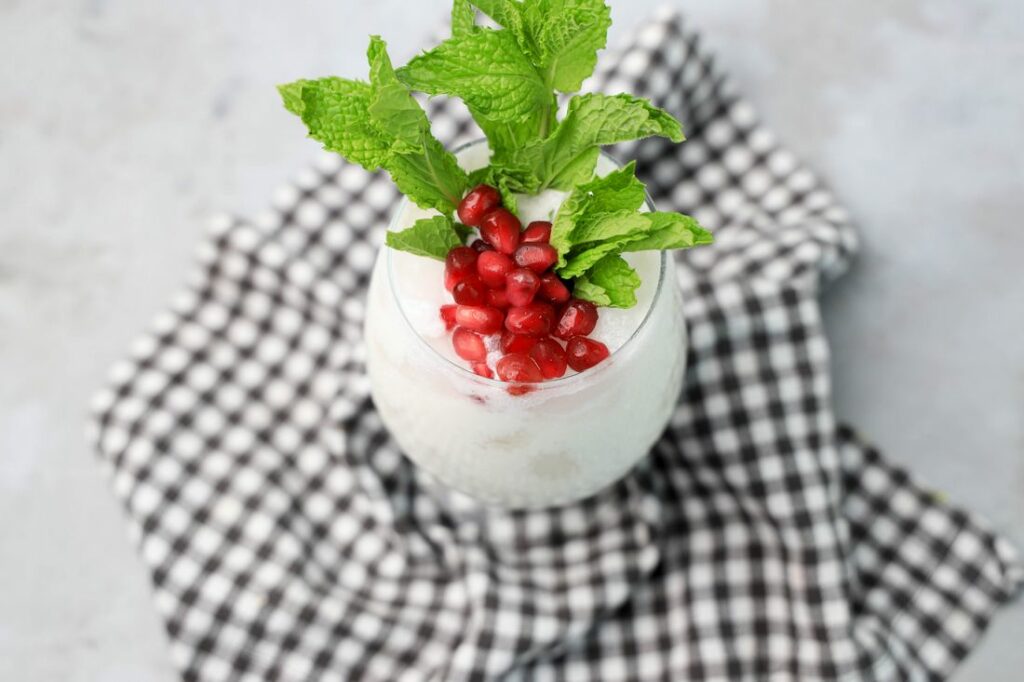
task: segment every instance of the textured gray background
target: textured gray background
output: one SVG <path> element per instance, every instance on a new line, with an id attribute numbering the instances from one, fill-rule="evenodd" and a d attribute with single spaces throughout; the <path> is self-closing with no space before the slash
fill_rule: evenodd
<path id="1" fill-rule="evenodd" d="M 173 679 L 141 565 L 130 548 L 118 507 L 82 437 L 84 407 L 110 365 L 181 283 L 208 215 L 220 210 L 251 214 L 265 207 L 275 185 L 316 156 L 316 150 L 278 103 L 273 84 L 310 74 L 362 74 L 367 33 L 384 33 L 398 60 L 407 59 L 446 9 L 446 0 L 189 1 L 169 3 L 152 0 L 0 0 L 0 680 L 139 681 Z M 930 484 L 982 513 L 1024 547 L 1024 216 L 1024 4 L 1018 0 L 687 0 L 683 7 L 702 28 L 724 64 L 778 133 L 827 177 L 861 224 L 866 248 L 856 269 L 826 296 L 840 412 Z M 1024 605 L 1005 612 L 958 676 L 959 681 L 1016 682 L 1024 669 Z M 614 37 L 620 37 L 660 0 L 616 0 Z"/>

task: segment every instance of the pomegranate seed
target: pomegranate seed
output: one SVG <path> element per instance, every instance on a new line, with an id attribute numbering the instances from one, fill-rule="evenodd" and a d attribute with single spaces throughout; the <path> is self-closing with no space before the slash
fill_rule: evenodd
<path id="1" fill-rule="evenodd" d="M 500 379 L 507 382 L 524 383 L 535 383 L 543 380 L 543 376 L 535 361 L 525 353 L 512 353 L 501 358 L 496 365 L 497 374 Z"/>
<path id="2" fill-rule="evenodd" d="M 597 307 L 591 302 L 573 298 L 568 304 L 559 319 L 554 335 L 565 340 L 577 336 L 586 336 L 594 330 L 598 320 Z"/>
<path id="3" fill-rule="evenodd" d="M 487 364 L 483 362 L 473 363 L 472 368 L 473 372 L 479 376 L 490 379 L 494 379 L 494 374 Z"/>
<path id="4" fill-rule="evenodd" d="M 477 273 L 484 284 L 493 289 L 500 289 L 506 286 L 506 277 L 515 267 L 513 260 L 507 255 L 492 250 L 481 254 L 476 263 Z"/>
<path id="5" fill-rule="evenodd" d="M 462 246 L 454 248 L 447 254 L 445 268 L 445 286 L 448 291 L 452 291 L 457 284 L 472 275 L 476 274 L 476 262 L 479 254 L 470 247 Z"/>
<path id="6" fill-rule="evenodd" d="M 522 234 L 521 243 L 549 243 L 552 229 L 552 223 L 545 221 L 536 221 L 529 224 Z"/>
<path id="7" fill-rule="evenodd" d="M 480 226 L 481 237 L 498 251 L 511 256 L 519 246 L 521 223 L 511 212 L 503 208 L 496 208 L 485 215 Z"/>
<path id="8" fill-rule="evenodd" d="M 452 291 L 454 299 L 457 304 L 475 306 L 484 305 L 486 301 L 486 289 L 479 277 L 474 276 L 470 276 L 455 285 Z"/>
<path id="9" fill-rule="evenodd" d="M 501 330 L 504 317 L 503 313 L 496 308 L 485 306 L 475 306 L 459 305 L 456 311 L 456 321 L 458 325 L 482 334 L 495 334 Z"/>
<path id="10" fill-rule="evenodd" d="M 525 306 L 510 308 L 505 319 L 505 328 L 513 333 L 537 336 L 543 336 L 550 332 L 554 317 L 554 310 L 549 304 L 535 303 Z"/>
<path id="11" fill-rule="evenodd" d="M 557 262 L 558 258 L 557 252 L 553 247 L 548 244 L 543 244 L 535 243 L 533 244 L 523 244 L 516 249 L 514 256 L 516 264 L 521 267 L 528 268 L 539 274 L 544 273 Z"/>
<path id="12" fill-rule="evenodd" d="M 526 353 L 530 351 L 538 341 L 536 337 L 516 334 L 506 330 L 502 334 L 500 342 L 500 348 L 503 354 L 520 353 Z"/>
<path id="13" fill-rule="evenodd" d="M 504 310 L 508 309 L 510 305 L 508 298 L 507 293 L 504 289 L 487 289 L 486 296 L 486 301 L 488 306 Z"/>
<path id="14" fill-rule="evenodd" d="M 506 278 L 506 290 L 509 302 L 514 306 L 521 306 L 530 305 L 541 285 L 540 278 L 531 270 L 524 268 L 518 268 L 509 273 Z"/>
<path id="15" fill-rule="evenodd" d="M 453 346 L 457 355 L 464 360 L 475 362 L 484 361 L 487 355 L 486 345 L 480 335 L 468 329 L 457 327 L 453 333 L 452 340 Z"/>
<path id="16" fill-rule="evenodd" d="M 475 239 L 470 245 L 470 247 L 479 253 L 482 253 L 488 251 L 494 251 L 493 247 L 488 244 L 480 239 Z"/>
<path id="17" fill-rule="evenodd" d="M 531 348 L 530 355 L 538 365 L 545 379 L 553 379 L 561 377 L 565 374 L 568 363 L 566 353 L 560 343 L 549 337 L 540 340 Z"/>
<path id="18" fill-rule="evenodd" d="M 501 206 L 501 197 L 498 190 L 487 185 L 480 185 L 471 191 L 463 198 L 458 207 L 458 215 L 461 222 L 471 227 L 479 227 L 484 216 L 493 209 Z"/>
<path id="19" fill-rule="evenodd" d="M 446 331 L 451 331 L 456 325 L 456 313 L 457 305 L 442 305 L 440 309 L 440 316 L 445 325 Z"/>
<path id="20" fill-rule="evenodd" d="M 568 302 L 571 296 L 569 289 L 561 279 L 553 273 L 547 273 L 541 276 L 541 286 L 538 293 L 540 297 L 553 303 L 559 304 Z"/>
<path id="21" fill-rule="evenodd" d="M 580 373 L 591 368 L 608 358 L 610 354 L 608 349 L 603 343 L 579 336 L 569 339 L 566 348 L 567 360 L 570 367 Z"/>

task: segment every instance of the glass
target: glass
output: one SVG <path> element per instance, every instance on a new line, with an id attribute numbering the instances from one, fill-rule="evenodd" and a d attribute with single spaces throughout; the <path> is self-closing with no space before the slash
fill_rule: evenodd
<path id="1" fill-rule="evenodd" d="M 418 334 L 396 292 L 395 263 L 402 258 L 417 258 L 382 247 L 371 279 L 365 329 L 368 369 L 372 396 L 380 416 L 407 457 L 448 486 L 488 503 L 508 508 L 532 508 L 561 505 L 590 496 L 623 477 L 646 454 L 667 425 L 681 389 L 686 358 L 686 333 L 679 289 L 668 253 L 659 253 L 661 271 L 645 317 L 629 339 L 603 363 L 585 372 L 533 385 L 527 395 L 511 396 L 505 382 L 478 377 L 468 367 L 447 359 Z M 405 198 L 389 230 L 406 215 Z M 620 167 L 611 157 L 605 156 L 604 166 Z"/>

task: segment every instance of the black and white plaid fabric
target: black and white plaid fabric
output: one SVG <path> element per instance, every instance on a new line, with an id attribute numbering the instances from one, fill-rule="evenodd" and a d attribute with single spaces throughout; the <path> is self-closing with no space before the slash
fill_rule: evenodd
<path id="1" fill-rule="evenodd" d="M 800 680 L 935 680 L 945 678 L 981 634 L 998 605 L 1017 593 L 1023 572 L 1011 548 L 972 517 L 937 501 L 834 420 L 818 290 L 842 272 L 857 245 L 845 213 L 818 180 L 772 137 L 714 67 L 700 40 L 677 15 L 645 23 L 628 48 L 605 59 L 595 87 L 648 96 L 683 119 L 690 140 L 680 147 L 652 141 L 631 148 L 660 206 L 692 213 L 716 231 L 717 245 L 687 254 L 678 264 L 691 340 L 688 381 L 673 422 L 648 459 L 626 479 L 592 499 L 563 509 L 514 513 L 490 510 L 433 485 L 400 455 L 370 403 L 361 346 L 365 285 L 397 192 L 388 180 L 328 157 L 275 196 L 275 211 L 252 223 L 223 220 L 202 249 L 200 273 L 114 371 L 111 386 L 95 400 L 94 436 L 148 568 L 176 664 L 186 680 Z M 447 142 L 473 135 L 464 116 L 448 103 L 434 103 L 439 133 Z"/>

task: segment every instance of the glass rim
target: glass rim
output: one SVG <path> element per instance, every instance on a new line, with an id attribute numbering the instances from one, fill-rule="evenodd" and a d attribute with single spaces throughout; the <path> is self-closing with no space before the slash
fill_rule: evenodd
<path id="1" fill-rule="evenodd" d="M 612 365 L 611 361 L 623 351 L 631 346 L 648 324 L 663 292 L 668 271 L 668 252 L 663 250 L 660 253 L 659 275 L 655 291 L 640 323 L 628 338 L 610 354 L 607 362 L 603 362 L 594 369 L 528 385 L 536 392 L 571 386 L 581 380 L 580 377 L 592 377 Z M 469 368 L 443 355 L 420 334 L 410 320 L 403 305 L 395 284 L 393 250 L 385 244 L 380 247 L 386 250 L 386 267 L 390 294 L 408 331 L 412 334 L 426 351 L 449 367 L 463 373 L 470 379 L 479 384 L 503 389 L 514 383 L 478 375 Z M 402 195 L 402 199 L 389 223 L 388 230 L 392 232 L 410 202 L 407 196 Z M 458 146 L 451 152 L 455 155 L 471 147 L 487 143 L 486 138 L 479 138 Z M 599 154 L 610 161 L 619 169 L 625 165 L 602 149 Z M 645 187 L 645 205 L 651 213 L 656 211 L 654 203 Z"/>

